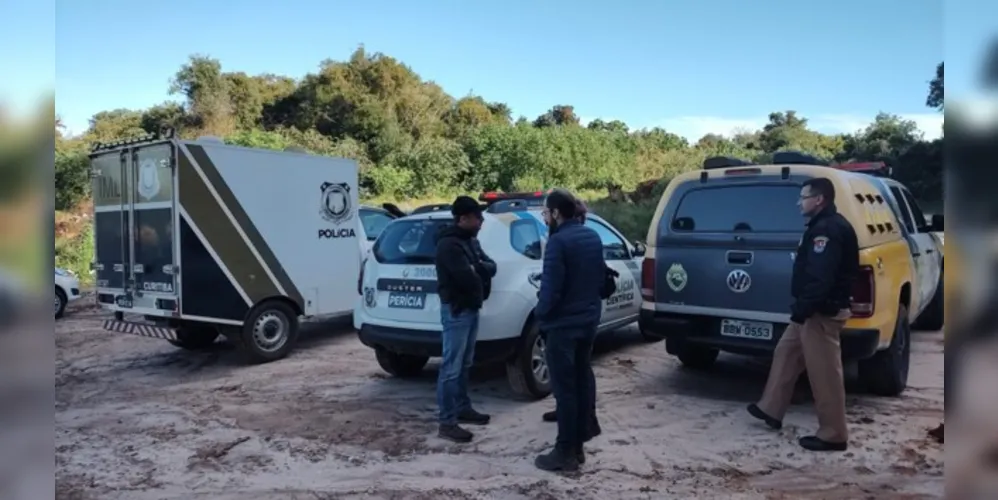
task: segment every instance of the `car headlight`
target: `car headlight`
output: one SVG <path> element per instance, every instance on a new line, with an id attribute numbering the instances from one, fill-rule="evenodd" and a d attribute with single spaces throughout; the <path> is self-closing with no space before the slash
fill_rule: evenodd
<path id="1" fill-rule="evenodd" d="M 67 270 L 60 268 L 55 268 L 55 274 L 61 276 L 71 276 L 71 275 Z"/>

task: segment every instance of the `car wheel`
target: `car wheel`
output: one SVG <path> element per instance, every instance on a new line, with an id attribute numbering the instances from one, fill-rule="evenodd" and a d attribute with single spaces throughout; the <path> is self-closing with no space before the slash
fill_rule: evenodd
<path id="1" fill-rule="evenodd" d="M 413 377 L 420 374 L 428 362 L 429 358 L 424 356 L 418 356 L 395 353 L 379 347 L 375 350 L 377 362 L 384 371 L 396 377 L 405 378 Z"/>
<path id="2" fill-rule="evenodd" d="M 663 338 L 660 336 L 652 333 L 639 325 L 639 332 L 642 340 L 648 343 L 654 343 L 662 340 Z"/>
<path id="3" fill-rule="evenodd" d="M 64 316 L 65 310 L 67 303 L 67 297 L 65 293 L 60 288 L 56 287 L 55 289 L 54 306 L 54 318 L 59 319 Z"/>
<path id="4" fill-rule="evenodd" d="M 299 325 L 298 316 L 290 306 L 283 301 L 272 300 L 259 304 L 250 315 L 243 327 L 239 339 L 240 346 L 252 363 L 263 363 L 273 361 L 286 357 L 293 347 L 299 332 Z"/>
<path id="5" fill-rule="evenodd" d="M 209 348 L 215 343 L 219 335 L 218 329 L 211 325 L 184 325 L 176 330 L 177 340 L 167 340 L 170 344 L 183 349 L 195 351 Z"/>
<path id="6" fill-rule="evenodd" d="M 521 339 L 516 353 L 513 358 L 507 361 L 506 368 L 507 378 L 514 392 L 518 395 L 534 399 L 541 399 L 551 394 L 550 375 L 545 352 L 546 346 L 545 339 L 541 336 L 536 322 L 531 321 Z"/>
<path id="7" fill-rule="evenodd" d="M 902 304 L 898 308 L 898 314 L 892 339 L 887 349 L 879 351 L 872 357 L 859 362 L 859 375 L 862 382 L 871 393 L 882 396 L 899 396 L 906 388 L 910 364 L 910 340 L 911 330 L 908 318 L 908 308 Z"/>
<path id="8" fill-rule="evenodd" d="M 941 273 L 936 291 L 930 302 L 922 313 L 917 319 L 914 328 L 919 330 L 930 331 L 937 331 L 943 328 L 944 322 L 944 279 Z"/>
<path id="9" fill-rule="evenodd" d="M 713 366 L 719 355 L 719 350 L 695 345 L 679 340 L 669 339 L 666 342 L 668 352 L 677 356 L 684 367 L 693 369 L 702 370 L 708 369 Z"/>

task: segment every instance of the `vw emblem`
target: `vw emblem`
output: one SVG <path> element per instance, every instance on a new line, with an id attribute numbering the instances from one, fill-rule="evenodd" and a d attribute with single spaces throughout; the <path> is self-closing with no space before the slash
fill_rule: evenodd
<path id="1" fill-rule="evenodd" d="M 728 287 L 732 292 L 739 293 L 744 293 L 751 287 L 751 277 L 747 272 L 741 269 L 735 269 L 728 274 L 726 282 Z"/>

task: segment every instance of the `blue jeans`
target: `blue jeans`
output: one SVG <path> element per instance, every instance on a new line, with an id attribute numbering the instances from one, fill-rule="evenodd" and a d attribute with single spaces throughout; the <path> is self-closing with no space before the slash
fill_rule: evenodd
<path id="1" fill-rule="evenodd" d="M 439 423 L 446 425 L 456 425 L 459 413 L 472 409 L 468 393 L 468 375 L 474 359 L 474 350 L 478 332 L 479 318 L 478 311 L 463 310 L 456 315 L 452 314 L 451 307 L 447 304 L 441 304 L 442 346 L 442 359 L 439 370 L 437 390 L 437 399 L 439 411 Z"/>

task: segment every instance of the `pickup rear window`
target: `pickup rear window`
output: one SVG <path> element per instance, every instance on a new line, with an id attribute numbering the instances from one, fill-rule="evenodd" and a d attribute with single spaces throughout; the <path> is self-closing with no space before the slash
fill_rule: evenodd
<path id="1" fill-rule="evenodd" d="M 680 200 L 671 223 L 672 231 L 681 232 L 803 232 L 805 220 L 801 215 L 797 206 L 800 188 L 792 185 L 729 185 L 725 186 L 695 188 L 685 193 Z"/>
<path id="2" fill-rule="evenodd" d="M 381 233 L 372 250 L 376 261 L 383 264 L 433 264 L 435 260 L 436 246 L 436 236 L 441 229 L 452 223 L 452 219 L 448 218 L 433 218 L 435 219 L 397 220 L 388 225 Z"/>

